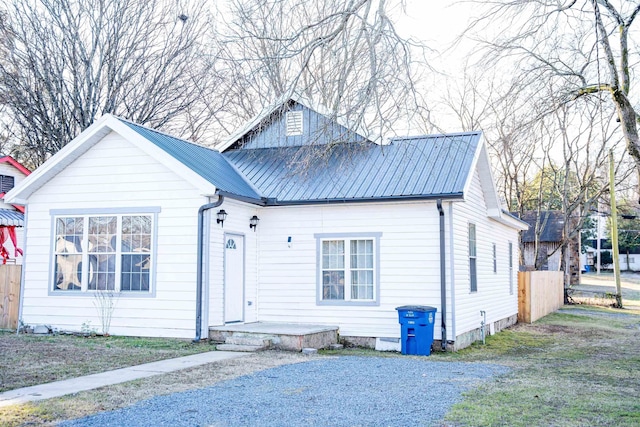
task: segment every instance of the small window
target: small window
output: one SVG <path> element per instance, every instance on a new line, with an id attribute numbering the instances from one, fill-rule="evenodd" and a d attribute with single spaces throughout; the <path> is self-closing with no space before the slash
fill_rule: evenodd
<path id="1" fill-rule="evenodd" d="M 477 263 L 476 240 L 476 228 L 475 224 L 470 223 L 468 229 L 469 256 L 470 286 L 470 292 L 477 292 Z"/>
<path id="2" fill-rule="evenodd" d="M 1 175 L 0 176 L 0 193 L 6 193 L 12 189 L 14 188 L 15 183 L 15 179 L 13 176 Z"/>
<path id="3" fill-rule="evenodd" d="M 286 136 L 298 136 L 303 134 L 303 111 L 291 111 L 286 113 Z"/>
<path id="4" fill-rule="evenodd" d="M 236 249 L 236 244 L 234 240 L 233 239 L 229 239 L 226 244 L 226 249 Z"/>
<path id="5" fill-rule="evenodd" d="M 493 243 L 493 270 L 494 274 L 497 273 L 497 252 L 496 245 L 497 244 Z"/>
<path id="6" fill-rule="evenodd" d="M 318 298 L 319 304 L 347 304 L 377 305 L 379 275 L 378 258 L 379 248 L 377 235 L 362 235 L 356 234 L 348 237 L 343 237 L 339 235 L 316 235 L 318 242 Z"/>
<path id="7" fill-rule="evenodd" d="M 513 294 L 514 290 L 513 269 L 513 243 L 509 242 L 509 284 L 510 294 Z"/>

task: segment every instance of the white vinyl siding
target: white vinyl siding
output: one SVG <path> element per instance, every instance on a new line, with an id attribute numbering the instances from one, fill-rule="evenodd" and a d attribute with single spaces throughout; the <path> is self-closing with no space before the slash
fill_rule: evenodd
<path id="1" fill-rule="evenodd" d="M 517 292 L 510 293 L 510 283 L 517 284 L 517 268 L 507 268 L 509 258 L 508 243 L 518 241 L 518 231 L 489 218 L 478 171 L 473 175 L 469 190 L 463 203 L 452 203 L 452 234 L 453 268 L 455 268 L 455 295 L 451 299 L 455 301 L 455 321 L 449 319 L 449 324 L 457 336 L 480 327 L 479 311 L 484 310 L 487 314 L 487 322 L 491 323 L 517 314 Z M 467 243 L 470 221 L 476 225 L 476 262 L 478 291 L 473 293 L 469 292 L 471 285 L 469 262 L 469 251 Z M 494 241 L 496 243 L 497 273 L 493 272 L 492 250 Z M 514 246 L 513 263 L 517 263 L 517 245 Z M 465 244 L 456 244 L 456 242 L 465 242 Z M 484 238 L 491 235 L 491 240 Z"/>
<path id="2" fill-rule="evenodd" d="M 338 325 L 341 335 L 368 337 L 399 337 L 400 331 L 396 307 L 412 303 L 440 307 L 440 293 L 439 242 L 438 238 L 439 216 L 435 202 L 417 202 L 412 202 L 320 205 L 261 208 L 258 214 L 261 220 L 259 227 L 259 320 L 264 321 Z M 318 244 L 322 240 L 374 240 L 374 301 L 320 301 L 319 256 Z"/>
<path id="3" fill-rule="evenodd" d="M 149 292 L 122 292 L 115 307 L 110 333 L 114 335 L 193 337 L 195 320 L 197 216 L 198 208 L 208 201 L 195 186 L 182 179 L 163 164 L 115 133 L 111 133 L 44 185 L 29 198 L 26 253 L 29 261 L 25 266 L 24 283 L 23 321 L 28 324 L 47 324 L 62 330 L 80 330 L 82 324 L 89 321 L 94 326 L 100 324 L 92 292 L 75 292 L 52 295 L 51 282 L 54 267 L 51 248 L 53 230 L 51 212 L 83 211 L 92 215 L 102 215 L 112 209 L 124 209 L 117 214 L 125 214 L 154 207 L 158 210 L 154 245 L 158 248 L 152 269 L 155 279 Z"/>

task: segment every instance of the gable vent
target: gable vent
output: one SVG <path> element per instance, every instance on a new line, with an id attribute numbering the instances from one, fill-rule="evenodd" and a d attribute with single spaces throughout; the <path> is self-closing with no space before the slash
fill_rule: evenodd
<path id="1" fill-rule="evenodd" d="M 286 113 L 286 136 L 295 136 L 303 134 L 303 111 L 291 111 Z"/>
<path id="2" fill-rule="evenodd" d="M 9 191 L 14 187 L 15 183 L 15 178 L 12 176 L 0 175 L 0 193 L 5 193 Z"/>

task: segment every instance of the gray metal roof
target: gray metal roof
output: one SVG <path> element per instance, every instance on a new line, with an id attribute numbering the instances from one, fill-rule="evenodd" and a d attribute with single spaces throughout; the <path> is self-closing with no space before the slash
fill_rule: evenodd
<path id="1" fill-rule="evenodd" d="M 264 204 L 288 204 L 418 198 L 461 198 L 481 136 L 480 132 L 425 136 L 395 139 L 388 145 L 349 143 L 335 144 L 327 154 L 326 147 L 311 145 L 292 147 L 245 149 L 231 150 L 221 153 L 216 150 L 200 146 L 121 119 L 123 123 L 213 184 L 224 194 Z"/>
<path id="2" fill-rule="evenodd" d="M 222 191 L 246 198 L 259 200 L 260 197 L 251 186 L 217 150 L 197 145 L 133 123 L 120 119 L 124 123 L 136 132 L 165 151 L 211 183 L 217 188 Z"/>
<path id="3" fill-rule="evenodd" d="M 423 136 L 393 140 L 390 145 L 381 146 L 369 144 L 336 144 L 328 155 L 318 156 L 313 154 L 327 154 L 325 151 L 314 153 L 319 147 L 309 146 L 227 151 L 223 154 L 254 186 L 262 196 L 270 200 L 270 204 L 412 198 L 461 197 L 480 138 L 479 131 L 456 134 Z"/>
<path id="4" fill-rule="evenodd" d="M 15 226 L 24 227 L 24 215 L 20 212 L 8 209 L 0 209 L 0 226 Z"/>

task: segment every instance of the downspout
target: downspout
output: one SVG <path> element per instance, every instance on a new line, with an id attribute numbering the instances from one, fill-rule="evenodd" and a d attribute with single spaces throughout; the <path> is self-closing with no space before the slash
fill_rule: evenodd
<path id="1" fill-rule="evenodd" d="M 204 229 L 204 212 L 211 209 L 218 207 L 224 202 L 224 196 L 219 195 L 217 201 L 213 203 L 209 203 L 201 206 L 198 211 L 198 226 L 197 231 L 198 235 L 197 258 L 196 306 L 196 326 L 194 343 L 198 343 L 201 339 L 202 319 L 202 294 L 203 280 L 202 276 Z"/>
<path id="2" fill-rule="evenodd" d="M 442 199 L 437 199 L 436 203 L 439 214 L 439 224 L 440 246 L 440 270 L 441 292 L 441 350 L 446 351 L 447 334 L 446 329 L 446 274 L 445 251 L 445 222 L 444 211 L 442 207 Z"/>

